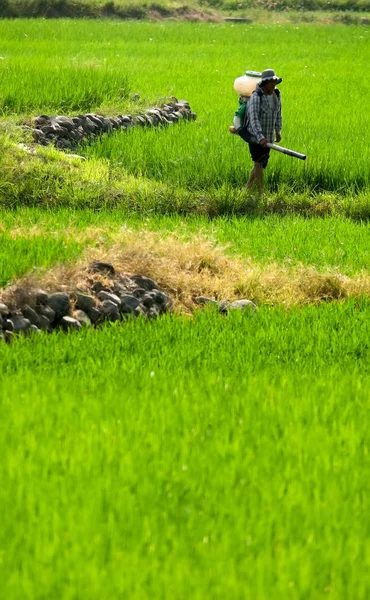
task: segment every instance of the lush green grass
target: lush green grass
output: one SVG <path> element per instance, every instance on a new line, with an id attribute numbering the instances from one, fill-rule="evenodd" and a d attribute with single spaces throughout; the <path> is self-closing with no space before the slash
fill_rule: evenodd
<path id="1" fill-rule="evenodd" d="M 289 310 L 261 306 L 257 315 L 204 313 L 190 317 L 168 317 L 149 323 L 140 320 L 74 334 L 45 334 L 0 345 L 0 510 L 4 521 L 0 533 L 0 576 L 6 600 L 141 598 L 312 600 L 323 598 L 365 600 L 370 596 L 368 427 L 369 353 L 369 299 Z M 226 132 L 237 102 L 231 82 L 247 68 L 274 67 L 283 76 L 284 144 L 307 153 L 306 164 L 275 154 L 269 166 L 267 211 L 369 216 L 369 153 L 363 117 L 370 103 L 360 84 L 370 59 L 367 29 L 356 27 L 247 26 L 58 21 L 0 21 L 0 103 L 6 125 L 0 136 L 0 197 L 3 208 L 0 214 L 0 277 L 3 283 L 34 267 L 44 267 L 79 256 L 86 244 L 113 241 L 122 228 L 146 229 L 196 240 L 199 234 L 227 246 L 227 253 L 265 263 L 305 264 L 353 275 L 368 269 L 368 225 L 342 218 L 311 219 L 255 214 L 210 219 L 201 214 L 246 213 L 240 190 L 250 164 L 245 147 Z M 79 106 L 110 113 L 143 108 L 170 94 L 187 99 L 198 114 L 197 121 L 161 131 L 136 131 L 111 137 L 83 150 L 90 160 L 81 163 L 44 149 L 36 159 L 14 146 L 13 124 L 29 115 Z M 128 92 L 139 92 L 143 100 L 134 106 L 126 99 Z M 51 85 L 37 76 L 49 65 Z"/>
<path id="2" fill-rule="evenodd" d="M 40 267 L 47 268 L 58 262 L 76 259 L 81 252 L 82 246 L 72 239 L 56 239 L 48 235 L 39 235 L 14 237 L 8 234 L 0 231 L 0 287 L 3 287 L 12 280 L 20 277 L 30 272 L 35 268 Z"/>
<path id="3" fill-rule="evenodd" d="M 70 336 L 51 335 L 0 346 L 2 368 L 0 449 L 2 453 L 0 499 L 3 522 L 1 533 L 3 594 L 7 599 L 24 598 L 225 598 L 295 599 L 340 598 L 366 599 L 370 592 L 367 568 L 369 561 L 369 468 L 368 464 L 369 306 L 366 302 L 291 311 L 261 310 L 257 317 L 236 315 L 224 319 L 211 312 L 192 320 L 167 318 L 148 324 L 138 322 Z"/>
<path id="4" fill-rule="evenodd" d="M 201 236 L 224 248 L 226 254 L 253 260 L 265 264 L 272 262 L 294 265 L 302 264 L 328 270 L 333 269 L 350 276 L 369 269 L 369 258 L 370 232 L 368 223 L 355 223 L 351 220 L 334 218 L 308 219 L 299 216 L 281 217 L 274 215 L 256 218 L 240 217 L 210 219 L 203 216 L 190 217 L 153 215 L 145 218 L 124 213 L 120 210 L 98 212 L 62 210 L 56 212 L 33 209 L 12 212 L 0 211 L 0 227 L 9 232 L 16 231 L 16 238 L 9 233 L 0 234 L 2 242 L 0 269 L 0 280 L 4 283 L 9 279 L 23 274 L 33 266 L 46 267 L 63 260 L 72 260 L 81 253 L 86 244 L 93 245 L 98 240 L 108 246 L 127 228 L 131 230 L 160 232 L 163 237 L 181 232 L 180 239 L 187 241 Z M 89 228 L 91 231 L 82 242 L 84 231 Z M 35 232 L 30 238 L 28 230 Z"/>
<path id="5" fill-rule="evenodd" d="M 130 108 L 126 102 L 117 102 L 121 89 L 139 93 L 142 98 L 135 110 L 171 95 L 187 99 L 198 116 L 197 122 L 183 124 L 164 130 L 137 130 L 107 137 L 82 151 L 101 162 L 100 193 L 93 189 L 90 205 L 127 202 L 125 178 L 133 174 L 139 183 L 144 178 L 153 185 L 146 196 L 157 197 L 156 188 L 162 186 L 162 199 L 156 206 L 159 211 L 185 210 L 186 202 L 192 211 L 200 207 L 204 196 L 205 211 L 211 211 L 210 197 L 218 198 L 214 211 L 220 212 L 232 211 L 251 165 L 246 145 L 227 132 L 237 103 L 232 81 L 247 68 L 260 69 L 272 65 L 284 78 L 281 88 L 284 107 L 283 144 L 307 154 L 306 163 L 273 152 L 267 174 L 267 188 L 278 195 L 276 207 L 289 203 L 289 196 L 302 194 L 293 207 L 312 206 L 315 193 L 332 191 L 334 197 L 324 200 L 335 211 L 335 198 L 351 198 L 361 190 L 369 213 L 368 191 L 370 156 L 364 127 L 356 107 L 366 112 L 368 100 L 359 84 L 370 60 L 367 28 L 361 27 L 264 26 L 254 25 L 167 23 L 168 24 L 68 21 L 30 21 L 0 22 L 0 67 L 3 84 L 0 94 L 0 105 L 5 115 L 15 110 L 34 113 L 62 111 L 65 105 L 86 107 L 87 99 L 91 98 L 91 110 L 120 111 Z M 78 184 L 79 171 L 86 182 L 86 166 L 82 165 L 75 175 L 66 174 L 68 185 L 56 184 L 51 174 L 43 174 L 43 184 L 56 204 L 67 203 L 70 196 L 76 204 L 89 202 L 90 192 L 84 195 Z M 8 188 L 5 184 L 9 178 L 16 197 L 25 203 L 35 202 L 35 195 L 42 194 L 37 177 L 38 167 L 29 179 L 37 194 L 26 188 L 27 194 L 22 193 L 21 183 L 8 165 L 3 172 L 3 203 L 7 203 Z M 45 72 L 43 65 L 51 59 L 52 75 L 40 92 L 41 79 L 33 74 Z M 140 184 L 131 195 L 133 209 L 143 206 Z M 75 198 L 74 188 L 79 190 Z"/>

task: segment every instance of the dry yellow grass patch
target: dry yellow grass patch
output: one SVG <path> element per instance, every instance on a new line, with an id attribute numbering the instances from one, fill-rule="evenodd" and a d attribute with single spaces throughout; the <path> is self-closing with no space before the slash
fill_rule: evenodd
<path id="1" fill-rule="evenodd" d="M 72 292 L 77 288 L 89 292 L 92 280 L 102 279 L 102 275 L 89 272 L 89 265 L 92 260 L 111 262 L 118 272 L 141 274 L 152 278 L 173 298 L 176 309 L 192 311 L 195 307 L 194 299 L 198 296 L 206 296 L 220 300 L 233 300 L 239 298 L 248 298 L 258 304 L 283 304 L 288 307 L 326 301 L 338 300 L 370 294 L 370 277 L 365 273 L 352 278 L 344 276 L 336 271 L 321 272 L 313 267 L 302 266 L 286 266 L 275 263 L 264 265 L 252 261 L 227 256 L 225 249 L 201 237 L 195 237 L 190 241 L 185 241 L 178 235 L 173 234 L 164 238 L 161 234 L 144 231 L 138 232 L 126 230 L 116 235 L 114 244 L 107 247 L 102 243 L 100 247 L 88 248 L 79 263 L 58 266 L 41 275 L 25 277 L 16 284 L 25 288 L 42 287 L 48 291 L 65 290 Z M 10 299 L 14 291 L 14 285 L 2 294 L 3 300 Z M 87 236 L 96 238 L 96 232 L 90 231 Z"/>

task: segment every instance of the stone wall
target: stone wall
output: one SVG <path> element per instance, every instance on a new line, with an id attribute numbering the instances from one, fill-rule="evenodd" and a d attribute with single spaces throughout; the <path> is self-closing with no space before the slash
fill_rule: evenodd
<path id="1" fill-rule="evenodd" d="M 61 329 L 65 331 L 80 329 L 82 327 L 95 327 L 107 321 L 123 321 L 128 318 L 155 318 L 173 310 L 172 299 L 162 290 L 154 280 L 144 276 L 117 272 L 111 263 L 93 262 L 90 266 L 85 288 L 69 291 L 63 290 L 50 293 L 42 289 L 21 287 L 13 287 L 0 300 L 0 340 L 9 341 L 16 334 L 27 335 L 45 330 Z"/>
<path id="2" fill-rule="evenodd" d="M 75 149 L 81 142 L 120 130 L 125 130 L 137 127 L 161 127 L 173 125 L 183 120 L 187 121 L 196 119 L 196 115 L 191 109 L 187 101 L 174 99 L 163 105 L 153 107 L 140 114 L 134 115 L 128 114 L 109 117 L 94 113 L 79 114 L 74 116 L 58 116 L 40 115 L 32 119 L 31 124 L 22 126 L 25 131 L 31 132 L 34 142 L 44 146 L 54 144 L 58 149 L 69 150 Z"/>

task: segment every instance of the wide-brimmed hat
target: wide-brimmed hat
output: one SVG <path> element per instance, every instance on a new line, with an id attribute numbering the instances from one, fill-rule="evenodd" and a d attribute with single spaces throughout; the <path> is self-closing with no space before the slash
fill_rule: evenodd
<path id="1" fill-rule="evenodd" d="M 261 83 L 265 81 L 271 80 L 273 79 L 278 84 L 282 82 L 282 78 L 278 77 L 273 69 L 265 69 L 261 74 Z"/>

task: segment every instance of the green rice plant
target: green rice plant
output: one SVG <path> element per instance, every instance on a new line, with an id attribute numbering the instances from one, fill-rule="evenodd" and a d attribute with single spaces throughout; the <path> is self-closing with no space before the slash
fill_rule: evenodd
<path id="1" fill-rule="evenodd" d="M 307 599 L 328 598 L 362 600 L 369 597 L 368 463 L 369 299 L 289 309 L 260 306 L 257 315 L 236 313 L 223 316 L 210 309 L 191 318 L 170 316 L 149 323 L 141 319 L 66 335 L 61 332 L 17 339 L 10 345 L 0 343 L 0 483 L 0 576 L 6 600 L 47 598 L 212 598 Z M 246 148 L 226 133 L 236 103 L 231 81 L 246 68 L 273 66 L 284 75 L 285 143 L 308 154 L 306 166 L 272 155 L 267 184 L 272 192 L 266 207 L 334 214 L 336 210 L 357 218 L 366 215 L 368 196 L 368 156 L 365 144 L 358 157 L 359 141 L 367 139 L 360 114 L 353 114 L 353 106 L 368 106 L 356 87 L 368 56 L 367 30 L 354 27 L 333 29 L 167 24 L 47 22 L 0 22 L 1 69 L 14 60 L 37 73 L 56 56 L 56 64 L 68 66 L 43 97 L 38 97 L 37 82 L 30 78 L 21 104 L 28 114 L 65 106 L 63 98 L 83 105 L 87 83 L 74 87 L 76 72 L 72 57 L 78 55 L 80 63 L 106 59 L 115 82 L 126 76 L 130 89 L 141 94 L 143 107 L 169 95 L 186 98 L 198 115 L 197 121 L 160 131 L 140 130 L 112 137 L 83 150 L 90 160 L 79 164 L 47 148 L 35 158 L 16 149 L 10 138 L 0 137 L 1 202 L 9 210 L 0 210 L 1 276 L 6 284 L 34 266 L 43 267 L 79 256 L 87 243 L 116 241 L 125 229 L 156 231 L 196 242 L 196 233 L 226 247 L 225 253 L 261 262 L 261 268 L 272 262 L 293 266 L 301 263 L 351 275 L 368 269 L 368 225 L 341 218 L 313 219 L 254 214 L 213 219 L 199 215 L 243 208 L 239 193 L 249 166 Z M 117 96 L 96 87 L 95 101 L 116 110 Z M 11 70 L 3 94 L 16 79 L 19 87 L 23 76 Z M 320 201 L 313 196 L 321 187 Z"/>
<path id="2" fill-rule="evenodd" d="M 82 245 L 72 239 L 66 240 L 53 237 L 49 235 L 30 235 L 26 237 L 16 237 L 0 230 L 0 287 L 4 287 L 12 280 L 20 277 L 32 271 L 37 268 L 42 268 L 47 269 L 56 262 L 61 262 L 76 259 L 82 250 Z"/>
<path id="3" fill-rule="evenodd" d="M 283 143 L 306 153 L 308 157 L 306 164 L 272 153 L 271 164 L 267 173 L 270 189 L 274 190 L 284 182 L 292 191 L 325 189 L 345 193 L 367 187 L 369 179 L 367 145 L 363 143 L 359 161 L 357 140 L 365 140 L 362 124 L 352 111 L 352 106 L 360 106 L 364 100 L 356 83 L 361 76 L 358 59 L 354 60 L 358 42 L 362 45 L 366 56 L 366 30 L 356 28 L 352 30 L 353 47 L 348 37 L 344 47 L 343 36 L 348 36 L 348 30 L 326 29 L 317 31 L 317 46 L 310 45 L 310 28 L 270 28 L 269 33 L 273 52 L 260 53 L 265 33 L 264 29 L 253 26 L 239 27 L 206 25 L 187 30 L 187 53 L 181 48 L 181 69 L 177 70 L 167 63 L 163 88 L 178 96 L 187 98 L 198 115 L 197 123 L 167 130 L 160 136 L 157 132 L 146 130 L 127 136 L 121 134 L 102 140 L 101 147 L 94 145 L 91 149 L 92 155 L 107 156 L 116 164 L 121 164 L 136 175 L 168 180 L 172 183 L 196 189 L 208 189 L 210 185 L 216 188 L 225 181 L 238 186 L 242 185 L 250 165 L 247 147 L 242 141 L 229 135 L 227 125 L 232 116 L 231 106 L 236 105 L 236 96 L 232 89 L 233 78 L 243 72 L 239 54 L 243 39 L 248 39 L 248 64 L 278 63 L 283 76 L 285 68 L 287 75 L 281 87 L 284 107 Z M 156 73 L 156 87 L 161 79 L 160 61 L 151 52 L 146 39 L 134 49 Z M 167 52 L 170 34 L 164 35 L 163 28 L 147 36 L 158 35 L 153 40 Z M 207 45 L 204 39 L 202 52 L 195 54 L 191 46 L 192 38 L 201 48 L 204 31 L 212 32 L 213 42 Z M 334 76 L 339 64 L 346 77 L 336 81 Z M 142 92 L 142 87 L 133 84 L 134 89 Z M 187 65 L 186 54 L 191 58 Z"/>
<path id="4" fill-rule="evenodd" d="M 2 452 L 0 498 L 3 520 L 0 537 L 3 554 L 0 569 L 4 595 L 10 600 L 21 598 L 159 598 L 172 596 L 198 598 L 308 598 L 365 599 L 369 594 L 369 579 L 364 575 L 369 558 L 367 519 L 369 483 L 367 419 L 369 378 L 368 301 L 289 311 L 262 308 L 257 316 L 236 314 L 224 318 L 210 310 L 193 320 L 166 318 L 149 324 L 139 321 L 74 335 L 45 335 L 0 346 L 2 370 L 0 447 Z"/>
<path id="5" fill-rule="evenodd" d="M 246 144 L 227 132 L 238 100 L 231 84 L 247 68 L 262 69 L 268 65 L 275 67 L 284 80 L 281 86 L 284 112 L 283 144 L 308 155 L 305 163 L 272 152 L 267 174 L 267 188 L 274 194 L 285 191 L 274 207 L 310 212 L 313 205 L 312 196 L 321 192 L 333 192 L 338 199 L 364 194 L 365 202 L 359 210 L 347 204 L 347 210 L 360 216 L 368 214 L 369 151 L 364 127 L 356 107 L 366 107 L 368 101 L 358 84 L 369 61 L 366 27 L 267 26 L 255 25 L 167 23 L 125 23 L 114 21 L 21 21 L 1 22 L 0 67 L 4 83 L 0 92 L 3 114 L 19 110 L 31 113 L 95 110 L 113 114 L 139 111 L 170 96 L 187 99 L 198 116 L 196 122 L 184 123 L 162 130 L 136 130 L 106 137 L 81 150 L 88 158 L 109 159 L 111 171 L 121 173 L 118 196 L 124 198 L 125 176 L 131 175 L 167 185 L 181 197 L 183 189 L 195 197 L 207 196 L 206 207 L 217 214 L 228 208 L 225 198 L 229 194 L 231 205 L 239 206 L 237 194 L 245 182 L 251 163 Z M 128 90 L 142 96 L 137 106 L 127 101 Z M 180 198 L 169 201 L 169 209 L 178 206 Z M 298 194 L 306 200 L 294 203 L 293 197 Z M 210 197 L 220 196 L 212 208 Z M 114 200 L 112 192 L 106 189 L 106 195 Z M 143 205 L 139 196 L 134 204 Z M 315 34 L 315 44 L 310 43 Z"/>
<path id="6" fill-rule="evenodd" d="M 35 106 L 41 106 L 47 112 L 51 111 L 66 112 L 89 112 L 91 106 L 97 106 L 109 100 L 119 102 L 127 98 L 129 91 L 126 78 L 110 71 L 102 64 L 87 66 L 80 65 L 76 63 L 71 65 L 59 64 L 56 60 L 45 70 L 31 60 L 22 60 L 21 64 L 15 60 L 10 59 L 2 71 L 1 76 L 4 88 L 0 98 L 0 105 L 3 113 L 30 113 Z M 71 79 L 73 75 L 73 86 Z"/>
<path id="7" fill-rule="evenodd" d="M 116 242 L 124 231 L 156 232 L 163 238 L 178 235 L 179 245 L 195 239 L 209 240 L 215 247 L 219 247 L 228 256 L 249 260 L 264 267 L 272 263 L 294 267 L 302 265 L 311 266 L 319 270 L 351 276 L 368 271 L 369 259 L 369 227 L 366 223 L 340 218 L 310 219 L 298 216 L 232 217 L 221 217 L 210 219 L 205 216 L 191 216 L 151 214 L 145 217 L 123 212 L 121 208 L 95 211 L 71 209 L 47 211 L 35 208 L 10 211 L 0 210 L 0 229 L 3 238 L 2 252 L 3 278 L 4 282 L 24 274 L 34 265 L 38 267 L 50 267 L 62 258 L 77 257 L 88 244 L 93 247 L 98 243 L 107 247 Z"/>

